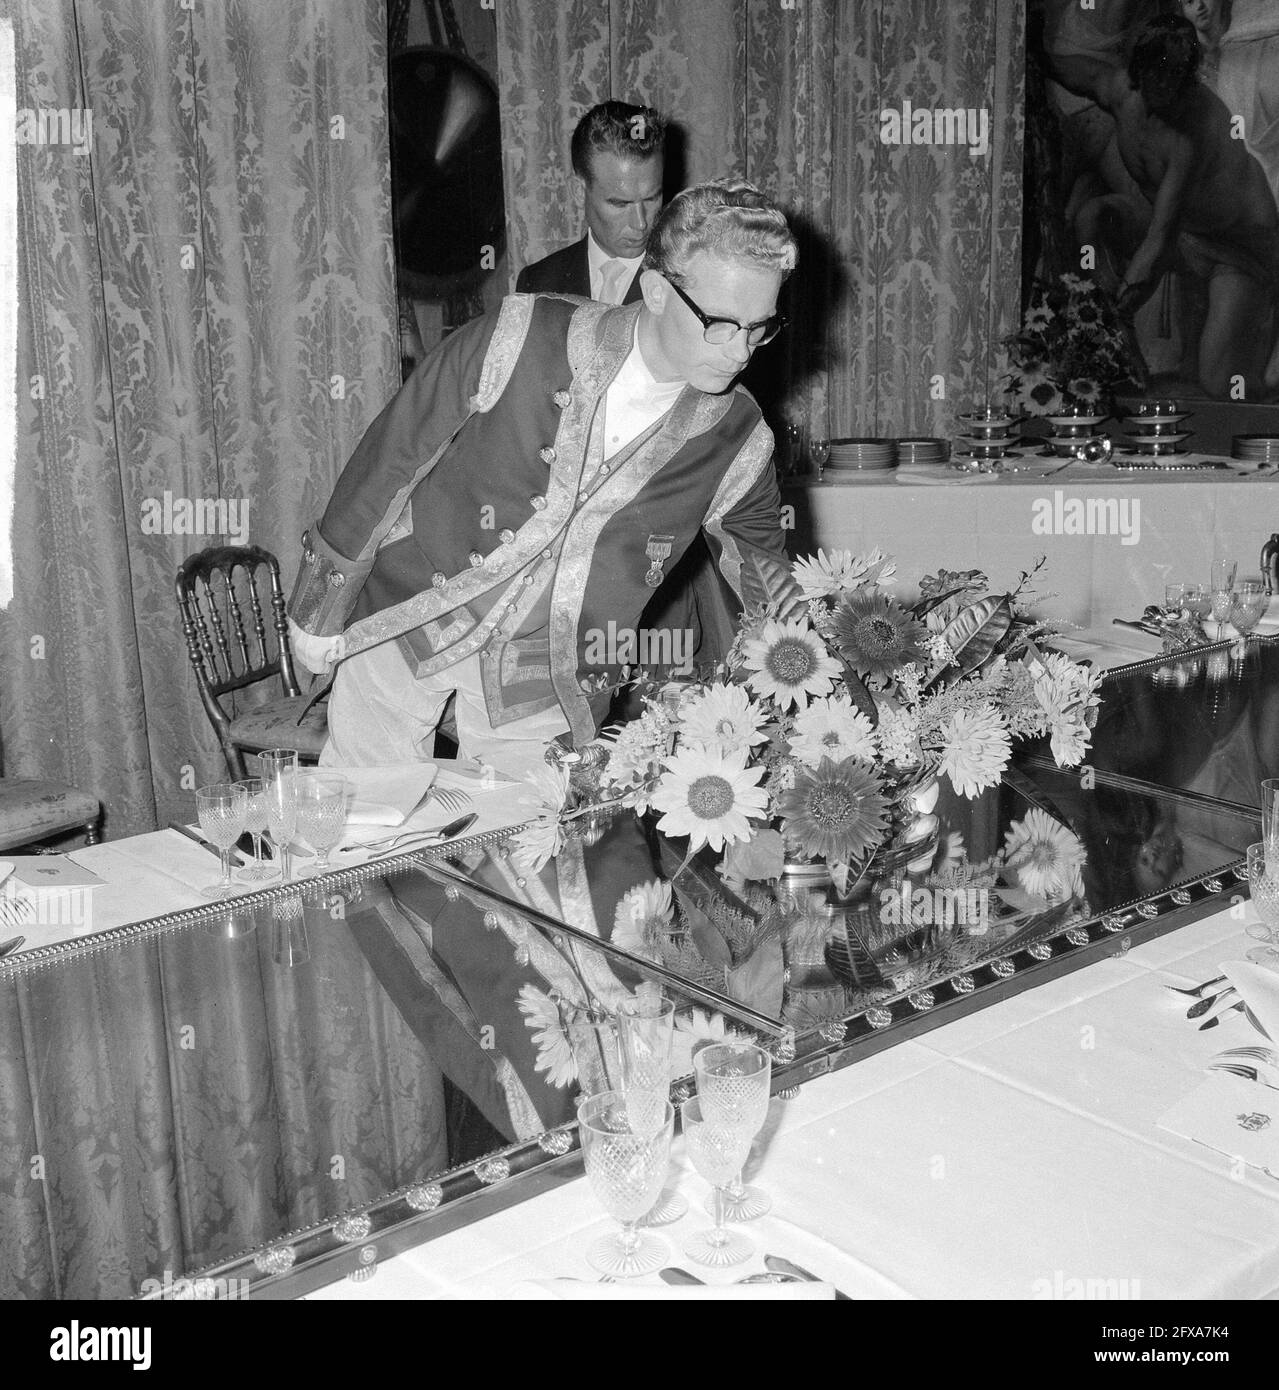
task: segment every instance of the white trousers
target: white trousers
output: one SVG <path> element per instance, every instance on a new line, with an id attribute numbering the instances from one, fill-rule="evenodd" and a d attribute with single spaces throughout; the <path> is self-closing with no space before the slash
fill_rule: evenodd
<path id="1" fill-rule="evenodd" d="M 518 780 L 535 767 L 543 766 L 546 748 L 557 735 L 569 731 L 569 723 L 559 707 L 493 728 L 489 720 L 482 687 L 478 654 L 463 659 L 434 676 L 415 677 L 395 641 L 388 641 L 358 654 L 339 665 L 329 704 L 328 739 L 320 758 L 320 766 L 381 766 L 433 760 L 433 737 L 451 694 L 456 693 L 455 712 L 460 755 Z"/>

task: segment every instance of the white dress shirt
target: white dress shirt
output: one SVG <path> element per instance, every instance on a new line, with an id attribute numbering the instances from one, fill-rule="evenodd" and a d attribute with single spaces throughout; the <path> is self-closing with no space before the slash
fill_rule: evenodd
<path id="1" fill-rule="evenodd" d="M 592 233 L 588 229 L 587 238 L 587 250 L 591 297 L 598 300 L 602 297 L 601 293 L 605 264 L 611 260 L 618 260 L 630 269 L 631 275 L 626 278 L 621 293 L 622 299 L 629 290 L 632 278 L 642 264 L 643 256 L 632 258 L 612 257 L 599 246 Z"/>

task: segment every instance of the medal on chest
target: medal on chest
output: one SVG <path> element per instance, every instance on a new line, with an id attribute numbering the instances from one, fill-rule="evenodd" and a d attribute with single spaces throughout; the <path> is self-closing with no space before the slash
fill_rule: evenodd
<path id="1" fill-rule="evenodd" d="M 648 587 L 656 589 L 662 584 L 664 577 L 662 565 L 671 555 L 673 549 L 674 535 L 649 535 L 646 547 L 646 556 L 651 565 L 645 576 L 645 583 Z"/>

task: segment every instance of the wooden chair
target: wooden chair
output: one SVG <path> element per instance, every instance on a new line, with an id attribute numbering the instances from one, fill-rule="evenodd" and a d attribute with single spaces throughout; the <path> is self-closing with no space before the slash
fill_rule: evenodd
<path id="1" fill-rule="evenodd" d="M 83 829 L 88 844 L 97 843 L 101 806 L 97 798 L 59 782 L 32 778 L 0 777 L 0 852 L 34 844 L 52 836 Z"/>
<path id="2" fill-rule="evenodd" d="M 302 694 L 294 670 L 278 561 L 272 553 L 256 546 L 219 546 L 191 555 L 178 570 L 175 587 L 190 659 L 203 705 L 217 734 L 233 780 L 247 776 L 244 754 L 275 747 L 296 748 L 304 762 L 316 762 L 327 735 L 327 710 L 323 703 L 313 707 L 299 725 L 298 720 L 310 697 Z M 235 695 L 261 683 L 278 680 L 283 694 L 234 712 Z"/>

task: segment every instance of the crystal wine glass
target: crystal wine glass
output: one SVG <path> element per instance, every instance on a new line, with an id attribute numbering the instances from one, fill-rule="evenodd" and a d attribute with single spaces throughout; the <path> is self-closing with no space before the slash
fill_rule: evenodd
<path id="1" fill-rule="evenodd" d="M 1274 871 L 1279 872 L 1279 778 L 1269 778 L 1261 780 L 1261 811 L 1262 843 L 1266 846 L 1270 864 Z"/>
<path id="2" fill-rule="evenodd" d="M 1221 640 L 1225 623 L 1229 619 L 1233 605 L 1233 590 L 1237 569 L 1237 562 L 1220 559 L 1216 559 L 1211 562 L 1210 582 L 1209 589 L 1211 596 L 1211 615 L 1218 624 L 1217 641 Z"/>
<path id="3" fill-rule="evenodd" d="M 1203 584 L 1185 584 L 1183 602 L 1185 607 L 1192 615 L 1202 619 L 1210 613 L 1211 602 L 1207 589 Z"/>
<path id="4" fill-rule="evenodd" d="M 261 778 L 248 778 L 238 783 L 246 789 L 246 806 L 245 829 L 251 835 L 254 846 L 254 864 L 241 870 L 236 877 L 247 882 L 259 882 L 274 878 L 275 870 L 263 866 L 261 845 L 267 826 L 267 810 L 264 792 L 264 784 Z"/>
<path id="5" fill-rule="evenodd" d="M 315 864 L 305 871 L 307 876 L 317 876 L 330 872 L 329 854 L 341 838 L 345 825 L 348 794 L 348 786 L 344 779 L 311 774 L 297 776 L 296 788 L 297 831 L 318 854 Z"/>
<path id="6" fill-rule="evenodd" d="M 726 1187 L 740 1171 L 748 1154 L 754 1131 L 746 1119 L 729 1120 L 709 1117 L 704 1099 L 697 1097 L 683 1103 L 681 1114 L 687 1152 L 696 1170 L 713 1188 L 714 1227 L 695 1236 L 684 1247 L 685 1253 L 696 1262 L 713 1267 L 723 1267 L 743 1262 L 753 1253 L 754 1245 L 740 1234 L 725 1230 Z"/>
<path id="7" fill-rule="evenodd" d="M 1263 841 L 1247 847 L 1247 873 L 1251 888 L 1251 900 L 1260 921 L 1245 928 L 1247 935 L 1267 944 L 1247 951 L 1246 960 L 1271 969 L 1279 970 L 1279 895 L 1279 866 L 1274 857 L 1267 859 L 1267 843 Z"/>
<path id="8" fill-rule="evenodd" d="M 824 468 L 829 459 L 830 451 L 830 443 L 829 438 L 824 436 L 814 436 L 810 439 L 809 452 L 816 470 L 816 479 L 819 483 L 823 480 Z"/>
<path id="9" fill-rule="evenodd" d="M 201 888 L 201 893 L 206 897 L 221 899 L 230 896 L 233 888 L 229 850 L 244 831 L 247 795 L 244 786 L 232 783 L 206 785 L 196 791 L 198 820 L 203 833 L 219 849 L 222 871 L 219 883 Z"/>
<path id="10" fill-rule="evenodd" d="M 655 1202 L 666 1178 L 675 1112 L 669 1101 L 650 1092 L 603 1091 L 582 1101 L 578 1111 L 579 1130 L 587 1176 L 595 1193 L 607 1212 L 624 1226 L 621 1234 L 604 1237 L 588 1248 L 587 1259 L 594 1269 L 615 1277 L 631 1277 L 653 1272 L 662 1267 L 669 1249 L 658 1237 L 637 1232 L 637 1223 Z"/>
<path id="11" fill-rule="evenodd" d="M 725 1042 L 703 1047 L 694 1058 L 698 1095 L 704 1100 L 706 1116 L 734 1123 L 740 1119 L 749 1129 L 752 1139 L 763 1126 L 770 1098 L 771 1076 L 771 1058 L 760 1047 L 744 1042 Z M 768 1213 L 772 1200 L 759 1190 L 743 1185 L 740 1172 L 728 1186 L 725 1207 L 726 1218 L 735 1221 L 751 1220 Z"/>
<path id="12" fill-rule="evenodd" d="M 259 753 L 259 762 L 264 788 L 270 837 L 280 860 L 280 883 L 287 883 L 290 878 L 290 846 L 297 831 L 297 794 L 298 752 L 291 749 L 273 749 Z"/>
<path id="13" fill-rule="evenodd" d="M 1257 625 L 1266 611 L 1269 600 L 1262 583 L 1259 579 L 1251 578 L 1237 582 L 1232 593 L 1233 603 L 1230 615 L 1230 621 L 1245 639 Z"/>
<path id="14" fill-rule="evenodd" d="M 674 1014 L 674 1003 L 663 997 L 657 985 L 650 983 L 638 986 L 633 998 L 624 1001 L 618 1009 L 616 1020 L 621 1086 L 624 1091 L 648 1090 L 667 1098 L 670 1088 Z M 644 1225 L 664 1225 L 679 1219 L 688 1212 L 688 1202 L 679 1192 L 662 1195 L 644 1219 Z"/>

